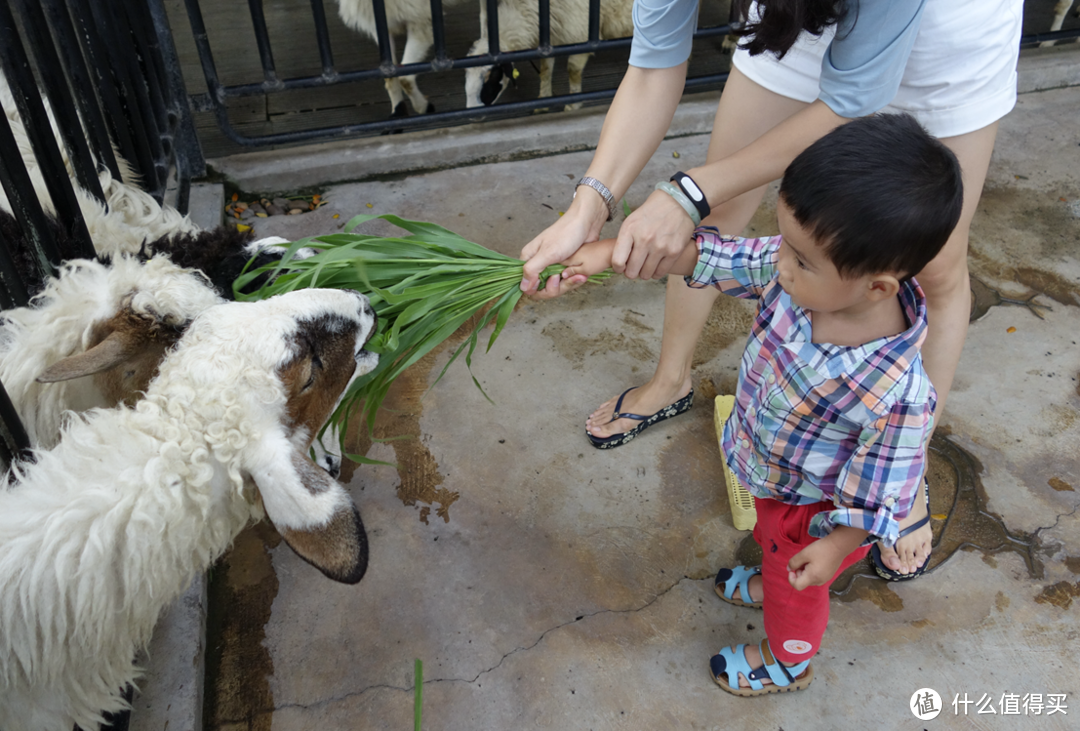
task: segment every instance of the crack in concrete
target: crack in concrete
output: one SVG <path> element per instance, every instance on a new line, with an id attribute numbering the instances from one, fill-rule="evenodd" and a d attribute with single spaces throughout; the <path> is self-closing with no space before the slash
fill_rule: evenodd
<path id="1" fill-rule="evenodd" d="M 470 685 L 477 682 L 481 677 L 495 671 L 512 655 L 530 650 L 537 646 L 551 633 L 583 620 L 604 614 L 630 614 L 644 611 L 685 581 L 697 581 L 689 577 L 685 576 L 655 595 L 650 601 L 636 608 L 622 610 L 612 609 L 603 609 L 595 612 L 579 615 L 572 620 L 560 624 L 543 631 L 532 644 L 524 647 L 518 647 L 504 654 L 493 666 L 481 671 L 471 680 L 464 678 L 439 678 L 422 681 L 424 685 L 439 683 L 464 683 Z M 285 703 L 279 706 L 257 712 L 252 715 L 263 715 L 286 709 L 297 709 L 308 710 L 322 707 L 361 696 L 373 691 L 385 689 L 406 692 L 415 692 L 415 685 L 403 687 L 386 684 L 378 684 L 337 696 L 308 703 Z M 235 723 L 249 720 L 245 718 L 231 721 L 227 720 L 222 723 Z"/>

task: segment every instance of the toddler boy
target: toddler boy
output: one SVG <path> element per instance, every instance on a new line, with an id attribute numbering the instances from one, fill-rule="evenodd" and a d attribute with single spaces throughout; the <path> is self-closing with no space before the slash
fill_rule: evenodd
<path id="1" fill-rule="evenodd" d="M 875 540 L 892 547 L 898 536 L 897 520 L 906 516 L 921 488 L 936 396 L 922 365 L 920 349 L 926 334 L 926 302 L 914 276 L 939 253 L 959 219 L 963 197 L 960 166 L 952 152 L 906 115 L 879 115 L 851 121 L 812 144 L 789 165 L 782 180 L 777 214 L 781 236 L 758 239 L 727 238 L 711 227 L 700 227 L 672 272 L 685 275 L 690 286 L 714 286 L 733 296 L 759 299 L 758 311 L 740 365 L 735 408 L 724 429 L 723 450 L 729 466 L 758 501 L 754 537 L 763 550 L 763 566 L 721 569 L 716 580 L 717 595 L 732 604 L 764 608 L 765 641 L 726 648 L 710 660 L 712 678 L 726 691 L 745 696 L 806 688 L 814 675 L 809 661 L 819 648 L 829 615 L 829 586 L 840 572 L 864 557 Z M 610 265 L 615 239 L 587 244 L 573 256 L 563 277 L 600 272 Z"/>

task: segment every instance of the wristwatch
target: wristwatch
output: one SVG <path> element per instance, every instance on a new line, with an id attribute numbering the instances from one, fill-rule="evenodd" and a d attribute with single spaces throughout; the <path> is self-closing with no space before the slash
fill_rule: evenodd
<path id="1" fill-rule="evenodd" d="M 613 195 L 609 189 L 600 181 L 591 177 L 585 176 L 580 179 L 575 186 L 574 198 L 577 193 L 577 187 L 584 185 L 592 188 L 598 192 L 603 198 L 607 206 L 609 214 L 607 220 L 611 221 L 615 214 L 616 209 Z"/>

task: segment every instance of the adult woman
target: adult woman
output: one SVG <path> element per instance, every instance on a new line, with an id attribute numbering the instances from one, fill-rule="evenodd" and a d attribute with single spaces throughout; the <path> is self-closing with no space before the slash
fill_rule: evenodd
<path id="1" fill-rule="evenodd" d="M 832 0 L 738 0 L 749 13 L 748 38 L 735 54 L 732 72 L 719 103 L 706 164 L 686 171 L 712 206 L 705 222 L 731 234 L 743 230 L 762 198 L 766 184 L 779 177 L 789 162 L 812 142 L 847 120 L 886 109 L 908 111 L 957 155 L 963 168 L 965 195 L 962 219 L 940 255 L 917 276 L 928 298 L 930 329 L 923 351 L 924 365 L 938 393 L 938 419 L 949 392 L 966 333 L 970 303 L 967 261 L 968 234 L 993 149 L 998 120 L 1014 106 L 1022 0 Z M 535 293 L 542 267 L 570 257 L 584 241 L 595 239 L 609 212 L 600 188 L 619 200 L 660 144 L 681 95 L 698 0 L 638 0 L 635 6 L 635 39 L 629 68 L 608 113 L 587 177 L 603 185 L 580 188 L 566 214 L 522 249 L 526 262 L 523 290 Z M 688 409 L 691 391 L 690 364 L 694 348 L 717 292 L 690 289 L 678 278 L 668 279 L 662 350 L 656 373 L 649 382 L 603 404 L 587 420 L 587 431 L 595 446 L 623 443 L 652 418 L 614 418 L 617 413 L 653 415 Z M 633 279 L 663 276 L 695 226 L 687 210 L 670 193 L 658 189 L 621 225 L 614 267 Z M 897 551 L 882 549 L 881 558 L 891 579 L 917 575 L 929 556 L 931 534 L 922 500 L 900 527 L 923 526 L 897 543 Z M 551 280 L 537 296 L 552 297 L 581 283 L 578 279 Z"/>

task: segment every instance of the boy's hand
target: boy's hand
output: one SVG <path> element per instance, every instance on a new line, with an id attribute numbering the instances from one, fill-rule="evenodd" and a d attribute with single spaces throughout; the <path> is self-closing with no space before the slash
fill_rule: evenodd
<path id="1" fill-rule="evenodd" d="M 584 282 L 588 276 L 602 272 L 611 267 L 612 261 L 612 255 L 616 245 L 616 239 L 607 239 L 599 241 L 586 243 L 581 246 L 576 253 L 562 262 L 567 268 L 562 272 L 563 288 L 572 280 L 579 284 Z"/>
<path id="2" fill-rule="evenodd" d="M 800 591 L 810 586 L 822 586 L 830 583 L 844 559 L 861 544 L 868 534 L 867 531 L 844 526 L 836 526 L 829 535 L 815 541 L 791 558 L 788 565 L 789 575 L 789 582 L 795 589 Z"/>

